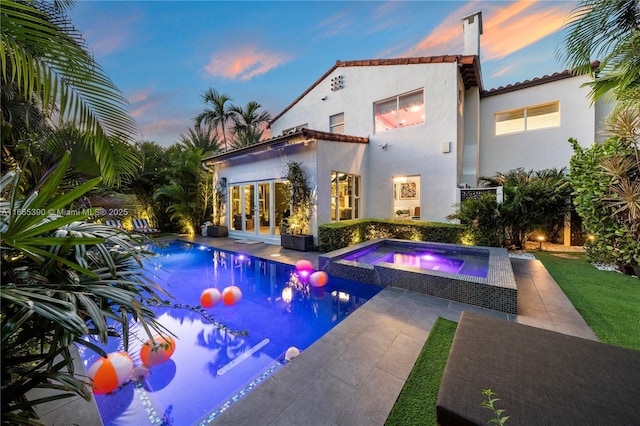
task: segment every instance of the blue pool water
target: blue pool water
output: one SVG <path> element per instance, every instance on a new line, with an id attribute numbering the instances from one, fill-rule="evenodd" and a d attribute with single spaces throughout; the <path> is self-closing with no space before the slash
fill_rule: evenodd
<path id="1" fill-rule="evenodd" d="M 151 368 L 150 376 L 138 383 L 130 382 L 112 394 L 95 396 L 105 425 L 140 425 L 145 424 L 176 425 L 206 424 L 243 395 L 259 384 L 284 364 L 284 353 L 293 346 L 303 351 L 378 292 L 382 288 L 331 277 L 325 287 L 316 289 L 302 283 L 293 266 L 182 242 L 173 242 L 164 247 L 151 247 L 158 255 L 144 262 L 149 276 L 174 296 L 171 304 L 200 305 L 199 299 L 204 288 L 215 287 L 221 291 L 231 284 L 241 288 L 244 297 L 238 304 L 230 307 L 222 304 L 208 310 L 216 320 L 234 330 L 247 330 L 248 336 L 233 335 L 220 330 L 197 313 L 187 309 L 157 308 L 158 321 L 177 336 L 175 352 L 169 361 Z M 136 364 L 140 363 L 139 351 L 147 336 L 142 330 L 132 330 L 140 336 L 140 341 L 134 339 L 130 342 L 129 353 Z M 86 369 L 97 359 L 97 354 L 79 347 Z M 122 350 L 122 343 L 114 338 L 104 348 L 106 352 Z"/>
<path id="2" fill-rule="evenodd" d="M 391 263 L 402 266 L 414 267 L 430 271 L 435 271 L 474 276 L 483 278 L 487 277 L 489 266 L 489 253 L 463 246 L 447 245 L 443 249 L 444 245 L 436 246 L 432 243 L 405 243 L 384 242 L 358 250 L 343 257 L 346 260 L 373 265 L 381 263 Z"/>

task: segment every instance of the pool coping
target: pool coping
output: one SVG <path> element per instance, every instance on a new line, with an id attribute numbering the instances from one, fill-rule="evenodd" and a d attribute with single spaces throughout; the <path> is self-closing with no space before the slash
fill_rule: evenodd
<path id="1" fill-rule="evenodd" d="M 318 258 L 319 269 L 323 270 L 331 275 L 364 283 L 373 283 L 385 286 L 389 285 L 412 291 L 511 314 L 517 314 L 517 288 L 507 250 L 503 248 L 476 246 L 465 246 L 452 244 L 402 240 L 383 238 L 364 242 L 345 248 L 322 254 Z M 464 253 L 488 255 L 488 269 L 487 276 L 483 277 L 440 271 L 435 271 L 383 262 L 374 265 L 343 259 L 354 252 L 385 245 L 398 246 L 408 249 L 421 248 L 431 248 L 439 250 L 453 250 Z"/>
<path id="2" fill-rule="evenodd" d="M 356 312 L 362 310 L 362 316 L 350 316 L 289 364 L 280 369 L 278 374 L 228 410 L 213 423 L 223 425 L 298 425 L 302 424 L 344 426 L 356 424 L 383 425 L 406 379 L 400 378 L 409 374 L 437 316 L 457 321 L 462 310 L 471 310 L 525 324 L 593 340 L 597 338 L 543 266 L 539 260 L 511 259 L 519 290 L 519 315 L 504 314 L 405 290 L 389 288 L 382 291 Z M 311 260 L 316 266 L 319 252 L 298 252 L 270 244 L 247 244 L 236 239 L 193 236 L 173 236 L 168 238 L 203 244 L 216 248 L 237 252 L 244 252 L 253 256 L 293 264 L 300 259 Z M 89 402 L 78 398 L 42 414 L 41 419 L 45 424 L 76 424 L 81 419 L 83 424 L 100 425 L 101 421 L 94 398 Z M 354 370 L 352 374 L 363 374 L 363 368 L 370 371 L 355 391 L 343 384 L 341 372 L 319 372 L 317 367 L 336 360 L 346 361 Z M 376 343 L 392 341 L 383 356 L 379 357 L 380 347 Z M 363 331 L 367 323 L 374 327 L 373 333 Z M 315 378 L 314 383 L 308 383 L 310 370 Z M 347 403 L 352 409 L 342 414 Z M 372 368 L 372 353 L 377 359 Z M 358 344 L 345 347 L 350 341 Z M 291 391 L 302 388 L 304 392 Z"/>

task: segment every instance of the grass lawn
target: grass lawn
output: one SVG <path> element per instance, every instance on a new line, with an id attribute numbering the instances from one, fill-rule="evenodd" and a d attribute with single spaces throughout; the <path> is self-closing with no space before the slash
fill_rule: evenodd
<path id="1" fill-rule="evenodd" d="M 413 369 L 404 386 L 393 408 L 386 421 L 385 425 L 391 426 L 402 425 L 436 425 L 436 402 L 440 384 L 455 332 L 458 323 L 438 317 L 417 359 Z"/>
<path id="2" fill-rule="evenodd" d="M 636 350 L 640 350 L 640 279 L 612 272 L 600 271 L 586 261 L 584 255 L 549 253 L 551 252 L 534 252 L 535 256 L 541 261 L 584 319 L 602 342 Z"/>

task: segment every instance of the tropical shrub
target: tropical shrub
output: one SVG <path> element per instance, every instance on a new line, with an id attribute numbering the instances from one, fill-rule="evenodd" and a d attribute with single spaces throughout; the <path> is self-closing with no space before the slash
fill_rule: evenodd
<path id="1" fill-rule="evenodd" d="M 571 167 L 569 179 L 574 189 L 573 197 L 577 212 L 582 218 L 584 227 L 590 237 L 586 244 L 588 257 L 594 261 L 616 263 L 623 272 L 640 276 L 640 200 L 640 161 L 638 151 L 638 132 L 640 128 L 640 114 L 638 110 L 626 109 L 614 116 L 609 126 L 615 136 L 586 149 L 580 146 L 576 140 L 570 139 L 574 152 L 570 162 Z"/>
<path id="2" fill-rule="evenodd" d="M 302 163 L 293 161 L 289 161 L 286 166 L 285 174 L 286 178 L 289 183 L 290 193 L 290 199 L 292 210 L 290 216 L 284 220 L 280 230 L 281 234 L 302 235 L 310 234 L 310 224 L 312 212 L 312 190 L 309 185 L 306 173 L 302 167 Z"/>
<path id="3" fill-rule="evenodd" d="M 485 246 L 502 247 L 505 243 L 506 237 L 505 232 L 505 228 L 502 222 L 500 207 L 495 195 L 486 193 L 477 199 L 468 199 L 461 203 L 457 212 L 447 217 L 450 220 L 458 219 L 468 229 L 470 238 L 474 245 Z"/>
<path id="4" fill-rule="evenodd" d="M 168 295 L 142 274 L 140 242 L 127 233 L 114 228 L 90 222 L 94 211 L 74 209 L 74 202 L 96 186 L 101 178 L 90 180 L 65 193 L 59 193 L 58 189 L 69 166 L 70 159 L 68 154 L 49 172 L 35 189 L 22 196 L 19 190 L 21 173 L 14 171 L 4 174 L 0 180 L 0 240 L 2 248 L 0 301 L 1 305 L 2 413 L 4 424 L 34 424 L 37 416 L 34 406 L 44 402 L 78 395 L 90 401 L 89 382 L 75 373 L 69 346 L 73 343 L 83 345 L 105 356 L 100 348 L 81 338 L 92 334 L 104 343 L 108 336 L 116 335 L 114 323 L 119 323 L 125 348 L 129 345 L 129 321 L 140 321 L 150 337 L 156 333 L 168 333 L 155 320 L 155 315 L 148 305 L 161 303 Z M 58 390 L 57 394 L 38 400 L 28 400 L 27 393 L 37 388 Z"/>
<path id="5" fill-rule="evenodd" d="M 481 177 L 481 186 L 501 186 L 503 190 L 503 203 L 496 203 L 495 196 L 487 195 L 478 200 L 466 200 L 458 206 L 458 211 L 447 218 L 451 220 L 458 219 L 466 226 L 473 237 L 479 239 L 473 243 L 480 245 L 484 244 L 497 246 L 512 245 L 522 249 L 531 235 L 536 230 L 548 236 L 557 231 L 558 224 L 570 209 L 570 198 L 571 190 L 565 176 L 565 170 L 548 169 L 539 171 L 529 171 L 519 168 L 503 173 L 499 173 L 492 177 Z"/>
<path id="6" fill-rule="evenodd" d="M 212 203 L 213 191 L 211 187 L 211 174 L 204 170 L 201 165 L 203 156 L 201 148 L 187 147 L 175 144 L 166 151 L 168 158 L 169 167 L 161 171 L 168 184 L 156 189 L 152 199 L 167 205 L 165 210 L 171 220 L 178 222 L 182 232 L 193 233 L 205 221 L 212 217 Z"/>
<path id="7" fill-rule="evenodd" d="M 462 226 L 453 224 L 426 222 L 373 219 L 357 219 L 326 224 L 319 226 L 318 231 L 319 251 L 328 252 L 363 242 L 381 238 L 390 238 L 458 244 L 462 243 L 465 230 Z"/>

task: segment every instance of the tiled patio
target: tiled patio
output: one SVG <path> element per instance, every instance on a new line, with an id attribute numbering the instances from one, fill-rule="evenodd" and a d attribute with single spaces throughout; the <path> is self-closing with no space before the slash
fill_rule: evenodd
<path id="1" fill-rule="evenodd" d="M 390 287 L 385 289 L 263 384 L 220 416 L 213 424 L 224 425 L 383 425 L 435 321 L 438 316 L 457 321 L 462 311 L 467 310 L 590 339 L 597 340 L 593 333 L 539 261 L 533 260 L 511 259 L 519 291 L 518 302 L 519 315 L 510 315 Z M 228 239 L 222 240 L 196 237 L 192 240 L 221 248 L 288 263 L 294 263 L 301 258 L 310 259 L 316 266 L 318 253 L 297 252 L 265 244 L 244 244 Z"/>
<path id="2" fill-rule="evenodd" d="M 438 316 L 457 321 L 462 311 L 466 310 L 590 339 L 598 340 L 539 261 L 533 260 L 511 259 L 518 288 L 518 316 L 466 305 L 391 287 L 385 289 L 252 392 L 217 418 L 213 424 L 226 425 L 341 425 L 383 425 L 434 323 Z M 226 238 L 212 238 L 196 236 L 182 239 L 280 262 L 293 264 L 300 259 L 308 259 L 317 266 L 318 252 L 298 252 L 262 243 L 252 243 Z M 52 409 L 44 419 L 48 425 L 82 424 L 87 425 L 100 424 L 91 408 L 96 406 L 77 400 L 74 409 Z M 79 401 L 86 409 L 77 407 Z"/>

